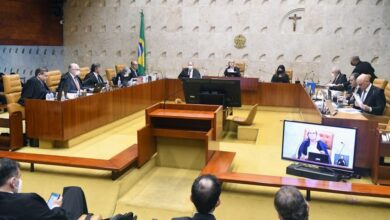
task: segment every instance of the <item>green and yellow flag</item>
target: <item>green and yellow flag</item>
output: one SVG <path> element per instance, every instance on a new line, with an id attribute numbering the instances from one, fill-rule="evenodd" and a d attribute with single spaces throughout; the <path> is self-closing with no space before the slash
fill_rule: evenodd
<path id="1" fill-rule="evenodd" d="M 145 40 L 144 23 L 144 15 L 142 10 L 140 13 L 141 18 L 140 23 L 140 33 L 138 47 L 138 74 L 141 75 L 145 75 L 146 69 L 146 44 Z"/>

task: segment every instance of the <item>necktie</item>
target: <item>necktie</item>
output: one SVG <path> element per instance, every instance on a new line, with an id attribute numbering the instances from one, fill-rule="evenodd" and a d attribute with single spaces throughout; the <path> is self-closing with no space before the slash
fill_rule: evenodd
<path id="1" fill-rule="evenodd" d="M 80 85 L 76 77 L 73 77 L 73 79 L 76 85 L 78 91 L 79 89 L 80 91 Z"/>
<path id="2" fill-rule="evenodd" d="M 364 101 L 366 97 L 366 93 L 365 89 L 362 93 L 361 99 L 364 104 Z"/>
<path id="3" fill-rule="evenodd" d="M 99 77 L 100 76 L 96 74 L 96 76 L 98 83 L 101 83 L 101 81 Z"/>

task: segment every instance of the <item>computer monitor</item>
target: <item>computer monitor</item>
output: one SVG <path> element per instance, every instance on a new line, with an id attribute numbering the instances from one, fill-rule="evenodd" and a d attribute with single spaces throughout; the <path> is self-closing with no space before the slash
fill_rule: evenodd
<path id="1" fill-rule="evenodd" d="M 241 95 L 240 80 L 213 79 L 183 79 L 183 89 L 186 103 L 195 104 L 207 104 L 222 105 L 225 107 L 241 107 Z"/>
<path id="2" fill-rule="evenodd" d="M 311 164 L 352 172 L 354 167 L 355 152 L 357 129 L 344 127 L 331 126 L 294 121 L 284 121 L 282 151 L 282 159 Z"/>

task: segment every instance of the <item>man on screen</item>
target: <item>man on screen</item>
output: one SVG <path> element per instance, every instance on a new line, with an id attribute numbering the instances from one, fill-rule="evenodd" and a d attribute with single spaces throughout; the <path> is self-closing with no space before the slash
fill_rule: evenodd
<path id="1" fill-rule="evenodd" d="M 307 137 L 301 144 L 298 151 L 298 156 L 297 158 L 301 160 L 308 160 L 309 158 L 309 153 L 323 154 L 328 156 L 328 163 L 331 164 L 331 160 L 329 154 L 327 150 L 327 145 L 322 141 L 317 138 L 318 134 L 319 133 L 315 130 L 311 129 L 307 129 Z"/>

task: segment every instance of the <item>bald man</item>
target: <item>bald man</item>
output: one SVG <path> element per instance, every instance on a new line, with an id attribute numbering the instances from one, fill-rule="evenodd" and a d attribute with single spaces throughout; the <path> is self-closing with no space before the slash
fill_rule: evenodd
<path id="1" fill-rule="evenodd" d="M 354 107 L 360 109 L 369 114 L 382 115 L 385 108 L 386 102 L 384 94 L 384 91 L 372 85 L 370 81 L 370 75 L 364 74 L 363 74 L 358 77 L 356 81 L 359 88 L 358 92 L 357 92 L 359 96 L 360 96 L 363 103 L 363 104 L 359 106 L 357 102 L 355 102 Z"/>
<path id="2" fill-rule="evenodd" d="M 216 207 L 220 204 L 221 184 L 215 176 L 211 175 L 203 175 L 196 178 L 192 186 L 191 195 L 191 200 L 195 206 L 197 211 L 195 215 L 191 219 L 191 217 L 174 218 L 171 220 L 216 220 L 215 216 L 212 214 Z"/>
<path id="3" fill-rule="evenodd" d="M 79 65 L 75 63 L 71 63 L 68 67 L 68 72 L 62 75 L 61 78 L 57 91 L 61 91 L 62 90 L 66 91 L 70 93 L 75 93 L 82 89 L 82 83 L 80 78 L 79 77 L 80 73 L 80 69 Z"/>
<path id="4" fill-rule="evenodd" d="M 331 90 L 344 91 L 348 83 L 346 75 L 341 73 L 341 70 L 337 67 L 333 67 L 331 72 L 332 78 L 332 83 L 330 84 L 330 88 Z"/>

